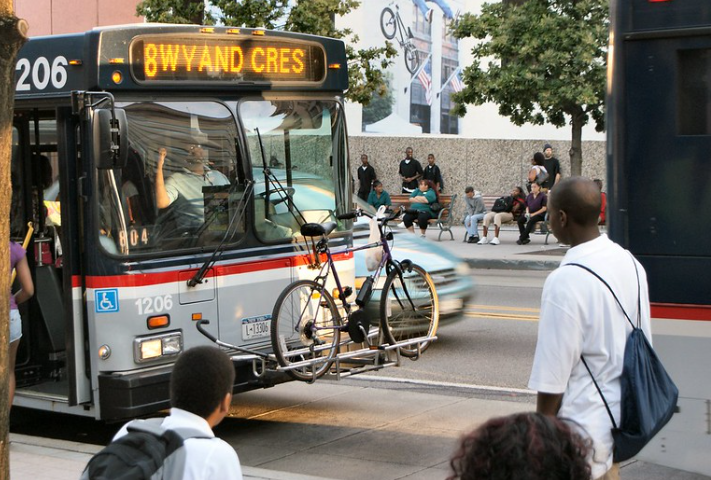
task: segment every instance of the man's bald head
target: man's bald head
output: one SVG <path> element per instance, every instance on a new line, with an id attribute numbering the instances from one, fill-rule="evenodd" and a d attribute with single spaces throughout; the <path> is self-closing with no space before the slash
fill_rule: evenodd
<path id="1" fill-rule="evenodd" d="M 601 210 L 601 200 L 600 189 L 593 181 L 583 177 L 569 177 L 559 182 L 551 193 L 549 203 L 552 209 L 564 211 L 567 215 L 569 221 L 580 226 L 591 226 L 597 229 L 598 218 Z"/>

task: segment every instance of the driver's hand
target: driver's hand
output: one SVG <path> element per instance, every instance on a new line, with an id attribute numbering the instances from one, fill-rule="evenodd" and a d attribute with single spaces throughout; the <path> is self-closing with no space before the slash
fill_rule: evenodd
<path id="1" fill-rule="evenodd" d="M 166 148 L 160 148 L 159 151 L 159 155 L 158 168 L 162 168 L 164 164 L 166 156 L 167 156 L 167 152 Z"/>

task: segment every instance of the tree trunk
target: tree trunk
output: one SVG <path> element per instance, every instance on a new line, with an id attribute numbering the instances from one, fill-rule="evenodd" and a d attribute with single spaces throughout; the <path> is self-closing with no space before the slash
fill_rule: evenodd
<path id="1" fill-rule="evenodd" d="M 0 218 L 6 219 L 0 222 L 0 239 L 9 239 L 9 220 L 12 190 L 11 183 L 11 152 L 15 78 L 15 66 L 17 53 L 26 40 L 28 25 L 24 20 L 19 20 L 13 15 L 13 0 L 0 0 L 0 70 Z M 9 327 L 9 297 L 10 293 L 9 250 L 9 242 L 0 240 L 0 417 L 0 479 L 4 480 L 9 479 L 9 373 L 8 363 Z"/>
<path id="2" fill-rule="evenodd" d="M 583 113 L 580 114 L 572 115 L 572 130 L 571 147 L 569 151 L 571 171 L 571 176 L 580 176 L 582 173 L 582 139 Z"/>

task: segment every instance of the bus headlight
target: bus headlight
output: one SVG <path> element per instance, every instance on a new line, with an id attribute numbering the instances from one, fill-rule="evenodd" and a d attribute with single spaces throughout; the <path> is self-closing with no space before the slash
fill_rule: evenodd
<path id="1" fill-rule="evenodd" d="M 134 362 L 141 363 L 162 358 L 178 355 L 182 351 L 183 341 L 181 332 L 172 332 L 159 335 L 137 338 L 134 341 Z"/>

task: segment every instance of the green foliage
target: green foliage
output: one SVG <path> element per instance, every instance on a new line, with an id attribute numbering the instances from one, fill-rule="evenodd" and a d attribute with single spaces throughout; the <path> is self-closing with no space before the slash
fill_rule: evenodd
<path id="1" fill-rule="evenodd" d="M 472 37 L 479 40 L 473 50 L 474 62 L 463 71 L 464 91 L 454 95 L 456 114 L 463 115 L 466 111 L 466 104 L 497 103 L 501 115 L 509 117 L 515 125 L 530 123 L 539 125 L 547 122 L 557 127 L 569 124 L 582 126 L 592 118 L 598 131 L 604 130 L 604 105 L 606 70 L 606 51 L 609 23 L 608 0 L 528 0 L 517 5 L 507 2 L 484 4 L 480 15 L 464 14 L 453 32 L 459 38 Z"/>
<path id="2" fill-rule="evenodd" d="M 363 108 L 362 117 L 363 125 L 371 124 L 383 119 L 392 113 L 392 106 L 394 102 L 394 95 L 391 87 L 392 79 L 392 74 L 386 74 L 384 81 L 385 93 L 374 92 L 371 100 L 368 105 Z"/>
<path id="3" fill-rule="evenodd" d="M 360 5 L 360 0 L 298 0 L 289 8 L 289 0 L 211 0 L 210 4 L 220 10 L 215 18 L 205 9 L 203 0 L 143 0 L 137 7 L 137 14 L 145 16 L 149 22 L 213 24 L 217 21 L 222 24 L 230 26 L 261 27 L 273 29 L 283 26 L 285 30 L 342 39 L 346 42 L 346 50 L 349 72 L 349 88 L 346 94 L 347 99 L 365 105 L 370 101 L 374 94 L 382 94 L 386 91 L 383 71 L 393 62 L 397 52 L 388 41 L 382 48 L 355 49 L 352 44 L 358 42 L 358 37 L 349 29 L 337 29 L 335 25 L 335 17 L 347 14 Z"/>

